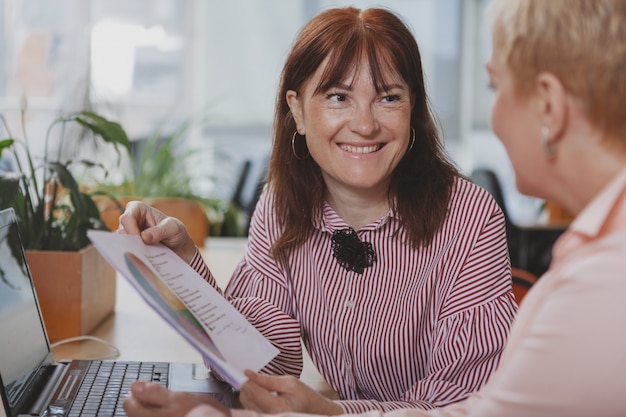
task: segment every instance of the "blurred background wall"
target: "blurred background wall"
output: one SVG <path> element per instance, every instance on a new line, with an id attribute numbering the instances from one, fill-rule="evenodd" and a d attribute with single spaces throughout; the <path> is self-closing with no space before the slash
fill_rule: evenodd
<path id="1" fill-rule="evenodd" d="M 489 0 L 390 0 L 376 2 L 368 0 L 77 0 L 0 0 L 0 112 L 7 120 L 14 135 L 20 135 L 20 108 L 26 100 L 28 108 L 27 121 L 30 141 L 41 140 L 50 121 L 60 114 L 75 110 L 91 109 L 117 120 L 124 126 L 132 140 L 139 141 L 159 130 L 166 132 L 189 120 L 197 120 L 181 140 L 180 146 L 194 151 L 188 167 L 192 170 L 196 188 L 203 195 L 226 199 L 231 198 L 245 163 L 250 168 L 240 196 L 244 203 L 252 198 L 257 181 L 263 174 L 271 142 L 273 108 L 280 70 L 291 43 L 301 26 L 315 14 L 328 7 L 352 5 L 363 8 L 382 4 L 400 15 L 413 31 L 421 49 L 428 91 L 433 107 L 441 122 L 446 147 L 455 161 L 468 176 L 474 168 L 486 166 L 496 170 L 502 181 L 511 217 L 520 222 L 533 220 L 538 214 L 539 201 L 516 193 L 512 172 L 503 149 L 489 129 L 489 110 L 491 98 L 484 66 L 489 54 L 489 35 L 485 10 Z M 113 174 L 112 180 L 122 180 L 127 174 L 122 170 Z"/>

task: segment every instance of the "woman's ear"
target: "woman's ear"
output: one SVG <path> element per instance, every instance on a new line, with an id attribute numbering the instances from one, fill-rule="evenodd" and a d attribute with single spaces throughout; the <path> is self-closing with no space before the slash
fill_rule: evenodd
<path id="1" fill-rule="evenodd" d="M 286 100 L 295 121 L 297 130 L 300 135 L 305 135 L 306 133 L 304 125 L 304 120 L 301 101 L 299 100 L 297 92 L 293 90 L 288 90 L 286 94 Z"/>
<path id="2" fill-rule="evenodd" d="M 568 100 L 568 94 L 560 80 L 552 73 L 544 72 L 537 75 L 536 81 L 537 97 L 537 105 L 538 114 L 541 125 L 548 128 L 550 133 L 550 141 L 558 141 L 566 129 L 569 115 Z"/>

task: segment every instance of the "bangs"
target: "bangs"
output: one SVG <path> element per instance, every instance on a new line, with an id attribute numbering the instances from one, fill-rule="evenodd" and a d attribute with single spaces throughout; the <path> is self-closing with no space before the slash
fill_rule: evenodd
<path id="1" fill-rule="evenodd" d="M 316 87 L 314 94 L 319 94 L 345 83 L 347 79 L 354 80 L 358 72 L 365 69 L 360 64 L 365 59 L 368 63 L 371 79 L 377 93 L 388 91 L 394 85 L 401 80 L 410 85 L 412 96 L 415 90 L 409 81 L 413 78 L 409 76 L 409 63 L 404 59 L 405 55 L 402 51 L 394 50 L 392 42 L 386 42 L 382 39 L 378 40 L 368 32 L 356 34 L 335 45 L 326 58 L 327 62 L 319 83 Z M 351 80 L 349 86 L 353 85 Z"/>

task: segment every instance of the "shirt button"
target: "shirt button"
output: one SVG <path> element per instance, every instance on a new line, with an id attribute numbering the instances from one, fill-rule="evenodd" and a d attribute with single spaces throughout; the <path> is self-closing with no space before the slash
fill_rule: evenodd
<path id="1" fill-rule="evenodd" d="M 355 302 L 353 300 L 349 300 L 345 302 L 345 306 L 346 308 L 350 308 L 350 309 L 354 307 L 355 306 Z"/>

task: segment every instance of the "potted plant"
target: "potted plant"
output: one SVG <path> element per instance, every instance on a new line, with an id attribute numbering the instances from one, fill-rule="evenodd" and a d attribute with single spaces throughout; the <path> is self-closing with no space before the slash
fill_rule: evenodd
<path id="1" fill-rule="evenodd" d="M 92 169 L 103 165 L 86 160 L 51 158 L 52 152 L 48 148 L 53 133 L 60 133 L 59 149 L 74 147 L 76 143 L 70 143 L 67 133 L 71 124 L 80 127 L 94 143 L 104 142 L 114 147 L 119 155 L 119 148 L 130 149 L 130 143 L 124 130 L 120 125 L 92 112 L 86 111 L 75 112 L 55 119 L 48 128 L 44 142 L 44 153 L 41 160 L 34 158 L 25 131 L 25 118 L 26 108 L 23 104 L 21 111 L 23 138 L 18 138 L 12 135 L 4 117 L 0 114 L 0 121 L 8 136 L 0 141 L 0 156 L 8 151 L 13 153 L 17 171 L 0 175 L 0 208 L 13 207 L 19 219 L 20 231 L 50 340 L 54 341 L 87 333 L 103 320 L 113 310 L 115 302 L 115 272 L 90 244 L 85 232 L 89 229 L 106 229 L 92 196 L 82 191 L 72 172 L 72 168 L 79 165 Z"/>
<path id="2" fill-rule="evenodd" d="M 141 200 L 169 215 L 177 218 L 183 222 L 198 247 L 203 247 L 209 232 L 209 222 L 206 211 L 206 200 L 194 192 L 192 177 L 186 168 L 189 157 L 195 153 L 193 150 L 181 150 L 177 148 L 183 136 L 194 122 L 187 121 L 170 134 L 163 134 L 162 129 L 158 129 L 148 138 L 135 145 L 134 152 L 130 159 L 132 163 L 132 176 L 121 184 L 112 186 L 99 186 L 98 190 L 103 190 L 116 195 L 121 205 L 103 198 L 99 200 L 101 214 L 111 231 L 118 227 L 118 218 L 127 202 L 133 200 Z"/>

